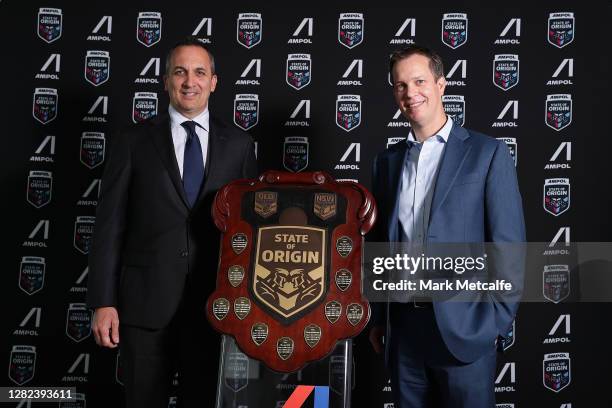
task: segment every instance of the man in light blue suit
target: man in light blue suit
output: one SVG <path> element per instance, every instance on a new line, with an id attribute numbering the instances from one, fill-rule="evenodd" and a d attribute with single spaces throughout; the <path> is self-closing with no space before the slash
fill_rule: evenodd
<path id="1" fill-rule="evenodd" d="M 435 243 L 519 243 L 525 241 L 525 230 L 521 199 L 514 164 L 506 144 L 490 137 L 461 127 L 445 114 L 441 100 L 446 84 L 441 58 L 429 49 L 413 45 L 392 55 L 390 65 L 395 99 L 403 115 L 410 121 L 411 127 L 407 140 L 390 147 L 375 158 L 373 170 L 373 192 L 378 204 L 379 216 L 373 238 L 378 241 L 403 242 L 431 247 Z M 412 299 L 409 303 L 389 303 L 383 308 L 374 308 L 370 340 L 377 352 L 382 351 L 382 338 L 386 337 L 386 353 L 396 408 L 438 407 L 495 408 L 494 382 L 497 342 L 505 336 L 512 324 L 522 289 L 523 268 L 521 256 L 515 257 L 499 249 L 494 255 L 499 267 L 489 267 L 489 274 L 513 283 L 513 289 L 505 297 L 483 292 L 472 293 L 468 302 L 440 301 L 429 298 Z"/>

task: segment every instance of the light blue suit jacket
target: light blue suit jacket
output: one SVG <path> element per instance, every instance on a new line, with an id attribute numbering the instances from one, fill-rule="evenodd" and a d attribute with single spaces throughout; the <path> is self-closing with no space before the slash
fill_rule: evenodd
<path id="1" fill-rule="evenodd" d="M 454 124 L 439 166 L 430 213 L 426 243 L 455 243 L 460 242 L 475 243 L 488 242 L 505 243 L 525 241 L 525 229 L 521 198 L 517 180 L 515 166 L 505 143 Z M 500 254 L 505 267 L 495 268 L 495 278 L 513 282 L 513 291 L 503 298 L 484 293 L 473 302 L 434 301 L 434 310 L 438 328 L 449 351 L 460 361 L 471 362 L 490 351 L 497 336 L 506 334 L 514 319 L 523 285 L 524 261 L 520 256 L 512 259 L 505 254 Z M 377 201 L 379 214 L 375 231 L 370 240 L 396 242 L 400 240 L 398 214 L 402 169 L 408 147 L 407 143 L 399 142 L 376 156 L 373 167 L 373 192 Z M 373 318 L 376 324 L 384 323 L 384 308 L 375 308 Z"/>

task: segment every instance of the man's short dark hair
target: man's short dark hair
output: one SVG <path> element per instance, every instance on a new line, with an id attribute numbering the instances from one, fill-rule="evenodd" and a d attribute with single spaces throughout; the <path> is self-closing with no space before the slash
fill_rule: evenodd
<path id="1" fill-rule="evenodd" d="M 408 47 L 394 52 L 390 57 L 389 70 L 392 76 L 393 74 L 393 69 L 396 63 L 411 56 L 416 54 L 424 56 L 429 59 L 429 67 L 436 81 L 441 77 L 444 77 L 444 66 L 441 57 L 434 51 L 428 48 L 417 45 L 409 45 Z"/>
<path id="2" fill-rule="evenodd" d="M 170 65 L 172 56 L 174 51 L 179 47 L 186 46 L 196 46 L 200 47 L 207 52 L 211 63 L 211 74 L 215 74 L 215 64 L 214 57 L 210 50 L 195 36 L 188 36 L 173 45 L 173 46 L 168 52 L 166 58 L 165 69 L 165 73 L 169 74 Z"/>

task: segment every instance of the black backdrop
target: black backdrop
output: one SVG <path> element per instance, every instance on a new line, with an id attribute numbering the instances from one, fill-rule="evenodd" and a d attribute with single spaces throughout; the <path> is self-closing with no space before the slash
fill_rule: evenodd
<path id="1" fill-rule="evenodd" d="M 160 112 L 168 106 L 162 82 L 166 48 L 204 23 L 197 35 L 213 47 L 220 81 L 210 105 L 211 111 L 232 124 L 235 94 L 256 94 L 259 100 L 258 123 L 248 130 L 256 141 L 260 169 L 281 169 L 295 165 L 283 160 L 283 151 L 298 153 L 297 162 L 306 160 L 304 140 L 285 137 L 308 138 L 306 170 L 327 170 L 338 178 L 355 179 L 369 187 L 371 159 L 394 137 L 406 137 L 405 121 L 397 117 L 387 73 L 387 60 L 391 51 L 413 41 L 438 49 L 445 61 L 448 80 L 447 95 L 464 96 L 465 126 L 501 138 L 514 138 L 519 180 L 525 208 L 529 241 L 550 242 L 561 228 L 569 227 L 571 241 L 610 241 L 609 143 L 609 43 L 606 31 L 612 7 L 544 3 L 525 8 L 498 7 L 474 8 L 455 5 L 426 8 L 369 6 L 347 3 L 323 7 L 302 3 L 274 5 L 232 3 L 224 6 L 199 2 L 169 3 L 153 1 L 134 4 L 46 2 L 0 1 L 0 41 L 2 53 L 2 180 L 4 233 L 0 235 L 2 254 L 2 331 L 0 347 L 9 374 L 0 385 L 14 385 L 29 378 L 27 369 L 20 375 L 10 370 L 13 357 L 35 349 L 36 360 L 29 386 L 74 386 L 87 397 L 87 406 L 119 407 L 121 387 L 116 380 L 116 352 L 97 349 L 89 332 L 88 312 L 80 309 L 85 299 L 88 225 L 82 217 L 94 217 L 98 186 L 103 166 L 99 138 L 80 156 L 83 132 L 103 133 L 107 144 L 115 132 L 131 122 L 135 92 L 157 92 Z M 595 406 L 612 406 L 612 398 L 606 388 L 612 376 L 607 371 L 612 355 L 609 349 L 609 304 L 563 302 L 525 303 L 517 316 L 514 342 L 499 359 L 497 401 L 518 407 Z M 356 339 L 354 407 L 382 407 L 392 399 L 381 362 L 373 355 L 365 337 Z M 544 387 L 542 368 L 545 353 L 569 353 L 571 382 L 557 393 Z M 544 179 L 567 178 L 571 186 L 570 208 L 556 216 L 543 210 Z M 545 124 L 546 95 L 572 95 L 571 123 L 558 130 Z M 299 90 L 286 82 L 287 55 L 297 53 L 311 55 L 311 82 Z M 337 95 L 360 95 L 360 124 L 348 131 L 335 124 Z M 492 66 L 496 54 L 518 56 L 518 81 L 506 91 L 494 84 Z M 467 40 L 455 48 L 441 42 L 444 13 L 466 13 Z M 44 125 L 32 115 L 36 87 L 58 90 L 57 116 Z M 108 80 L 95 86 L 84 78 L 87 51 L 107 51 L 111 57 Z M 237 42 L 237 19 L 240 13 L 261 14 L 261 41 L 249 48 Z M 62 9 L 62 35 L 47 43 L 37 33 L 39 8 Z M 558 12 L 573 13 L 574 31 L 561 48 L 548 41 L 549 16 Z M 362 40 L 350 48 L 340 43 L 338 30 L 340 13 L 362 13 Z M 148 46 L 137 41 L 137 19 L 140 12 L 161 12 L 161 38 Z M 51 188 L 46 191 L 47 180 L 28 179 L 32 171 L 51 172 Z M 517 117 L 513 117 L 514 103 L 502 118 L 497 117 L 511 101 L 518 101 Z M 159 73 L 155 74 L 155 59 L 147 73 L 141 74 L 152 58 L 159 58 Z M 100 96 L 106 96 L 106 114 L 102 103 L 88 113 Z M 551 256 L 547 264 L 563 263 Z M 44 284 L 39 280 L 44 260 Z M 570 15 L 565 13 L 566 24 L 572 24 Z"/>

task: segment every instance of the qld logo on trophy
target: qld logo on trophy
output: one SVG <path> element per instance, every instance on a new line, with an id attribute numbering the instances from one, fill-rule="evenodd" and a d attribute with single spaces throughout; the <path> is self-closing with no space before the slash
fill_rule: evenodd
<path id="1" fill-rule="evenodd" d="M 558 48 L 562 48 L 574 41 L 575 27 L 575 20 L 573 12 L 560 12 L 558 13 L 549 13 L 548 23 L 547 38 L 548 42 Z"/>
<path id="2" fill-rule="evenodd" d="M 134 95 L 133 100 L 132 119 L 134 123 L 140 123 L 157 115 L 158 109 L 158 101 L 157 94 L 152 92 L 136 92 Z"/>
<path id="3" fill-rule="evenodd" d="M 552 95 L 547 95 L 545 106 L 545 121 L 546 125 L 557 131 L 559 131 L 570 125 L 572 120 L 572 99 L 570 94 L 554 94 Z"/>
<path id="4" fill-rule="evenodd" d="M 553 178 L 551 179 L 545 179 L 543 194 L 543 205 L 545 211 L 555 216 L 558 216 L 567 211 L 570 206 L 570 183 L 568 178 Z"/>
<path id="5" fill-rule="evenodd" d="M 283 167 L 292 172 L 299 172 L 307 168 L 309 159 L 309 143 L 307 137 L 289 136 L 291 137 L 285 137 L 283 148 Z"/>
<path id="6" fill-rule="evenodd" d="M 58 94 L 56 89 L 50 88 L 35 88 L 33 99 L 33 117 L 42 124 L 46 124 L 55 119 L 57 115 L 58 107 Z"/>
<path id="7" fill-rule="evenodd" d="M 307 226 L 270 226 L 259 228 L 257 235 L 257 247 L 255 257 L 255 269 L 252 277 L 251 288 L 254 294 L 254 299 L 258 302 L 275 317 L 281 320 L 290 320 L 301 312 L 306 312 L 316 306 L 326 293 L 328 278 L 325 274 L 326 229 Z"/>
<path id="8" fill-rule="evenodd" d="M 51 201 L 52 193 L 52 182 L 53 180 L 52 173 L 48 171 L 30 171 L 28 175 L 26 201 L 36 208 L 40 208 L 46 205 Z"/>
<path id="9" fill-rule="evenodd" d="M 571 361 L 569 353 L 551 353 L 544 355 L 543 366 L 543 383 L 546 388 L 557 393 L 570 384 L 571 380 Z"/>
<path id="10" fill-rule="evenodd" d="M 348 132 L 356 128 L 361 124 L 362 110 L 360 95 L 338 95 L 336 102 L 336 125 Z"/>
<path id="11" fill-rule="evenodd" d="M 9 361 L 9 368 L 8 377 L 16 384 L 20 386 L 28 382 L 33 379 L 35 371 L 36 357 L 36 347 L 28 345 L 14 345 L 12 348 Z"/>
<path id="12" fill-rule="evenodd" d="M 464 96 L 460 95 L 443 95 L 442 100 L 443 106 L 445 113 L 451 117 L 454 123 L 458 124 L 459 126 L 463 126 L 465 122 L 465 103 Z"/>
<path id="13" fill-rule="evenodd" d="M 92 169 L 100 165 L 104 161 L 105 153 L 105 138 L 104 133 L 98 132 L 83 132 L 81 137 L 80 154 L 80 162 L 90 169 Z"/>
<path id="14" fill-rule="evenodd" d="M 262 18 L 260 13 L 240 13 L 237 20 L 237 40 L 239 44 L 249 49 L 259 44 L 262 40 Z"/>
<path id="15" fill-rule="evenodd" d="M 341 13 L 339 17 L 338 26 L 338 41 L 347 48 L 351 49 L 362 43 L 364 36 L 364 19 L 362 13 Z"/>
<path id="16" fill-rule="evenodd" d="M 48 43 L 53 42 L 61 37 L 62 31 L 62 10 L 55 8 L 40 8 L 38 13 L 37 22 L 37 35 L 43 40 Z"/>
<path id="17" fill-rule="evenodd" d="M 518 55 L 508 54 L 496 54 L 493 63 L 493 81 L 494 85 L 503 90 L 506 91 L 517 85 L 519 81 L 519 60 Z"/>
<path id="18" fill-rule="evenodd" d="M 310 84 L 311 80 L 312 64 L 310 54 L 289 54 L 288 57 L 286 67 L 286 83 L 297 90 L 299 90 Z"/>
<path id="19" fill-rule="evenodd" d="M 19 288 L 29 295 L 33 295 L 42 289 L 44 284 L 45 270 L 45 258 L 39 257 L 23 256 L 20 264 L 19 283 Z"/>
<path id="20" fill-rule="evenodd" d="M 86 81 L 95 86 L 98 86 L 108 81 L 110 73 L 110 56 L 108 51 L 100 51 L 88 50 L 85 59 L 85 69 L 84 74 Z"/>
<path id="21" fill-rule="evenodd" d="M 162 17 L 160 12 L 139 12 L 137 20 L 137 30 L 136 35 L 137 41 L 147 47 L 151 47 L 160 41 L 161 37 L 162 23 Z"/>
<path id="22" fill-rule="evenodd" d="M 257 94 L 236 94 L 234 101 L 234 123 L 239 127 L 245 131 L 257 125 L 259 118 L 259 100 Z"/>
<path id="23" fill-rule="evenodd" d="M 545 265 L 543 272 L 543 297 L 556 304 L 562 301 L 568 297 L 570 293 L 570 271 L 568 265 Z"/>
<path id="24" fill-rule="evenodd" d="M 68 309 L 66 319 L 66 335 L 75 342 L 79 342 L 90 336 L 91 332 L 91 321 L 93 312 L 87 307 L 85 303 L 70 303 Z"/>
<path id="25" fill-rule="evenodd" d="M 455 49 L 463 45 L 467 42 L 468 30 L 468 21 L 467 14 L 463 13 L 447 13 L 443 15 L 442 22 L 441 39 L 444 44 L 453 49 Z"/>

